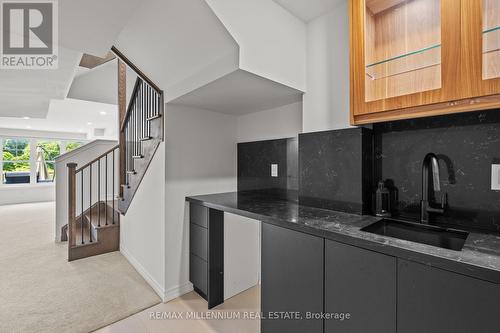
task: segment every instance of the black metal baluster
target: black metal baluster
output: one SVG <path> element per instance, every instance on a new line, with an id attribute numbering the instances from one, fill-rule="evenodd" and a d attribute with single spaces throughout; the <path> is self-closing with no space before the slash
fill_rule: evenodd
<path id="1" fill-rule="evenodd" d="M 138 118 L 139 115 L 143 108 L 142 101 L 143 103 L 142 98 L 143 84 L 141 84 L 141 87 L 139 93 L 139 106 L 137 111 L 136 112 L 136 120 L 135 124 L 137 137 L 136 146 L 136 148 L 138 152 L 136 155 L 139 155 L 140 153 L 140 141 L 141 137 L 140 128 L 140 122 Z"/>
<path id="2" fill-rule="evenodd" d="M 129 117 L 127 125 L 128 138 L 127 145 L 128 145 L 127 154 L 128 167 L 127 171 L 129 171 L 131 170 L 131 166 L 130 155 L 132 154 L 131 137 L 131 128 L 130 117 Z M 129 184 L 130 179 L 129 175 L 127 175 L 128 179 L 127 184 Z"/>
<path id="3" fill-rule="evenodd" d="M 144 108 L 143 106 L 140 110 L 138 117 L 139 118 L 139 122 L 138 124 L 140 136 L 142 138 L 144 137 L 143 124 L 143 120 L 142 118 L 144 110 Z M 142 143 L 140 146 L 140 150 L 139 155 L 143 154 L 142 153 Z"/>
<path id="4" fill-rule="evenodd" d="M 147 122 L 146 120 L 149 116 L 149 109 L 150 111 L 149 104 L 149 100 L 150 102 L 149 95 L 149 85 L 147 85 L 146 94 L 146 107 L 143 113 L 145 119 L 143 123 L 143 128 L 144 136 L 149 136 L 149 134 L 147 130 Z"/>
<path id="5" fill-rule="evenodd" d="M 105 182 L 106 186 L 105 187 L 105 199 L 107 203 L 108 197 L 108 159 L 108 155 L 105 155 L 105 167 L 106 171 L 105 176 Z M 107 227 L 108 223 L 108 217 L 107 208 L 106 206 L 105 215 L 105 224 Z"/>
<path id="6" fill-rule="evenodd" d="M 137 137 L 136 144 L 136 148 L 137 152 L 136 155 L 139 155 L 140 153 L 140 134 L 141 136 L 140 129 L 140 120 L 139 118 L 140 112 L 142 109 L 142 95 L 138 95 L 141 99 L 141 104 L 140 102 L 139 107 L 136 111 L 135 125 L 136 131 L 136 139 Z"/>
<path id="7" fill-rule="evenodd" d="M 156 92 L 153 88 L 152 93 L 153 104 L 152 109 L 152 114 L 155 114 L 156 112 L 157 99 Z"/>
<path id="8" fill-rule="evenodd" d="M 149 87 L 149 103 L 148 118 L 150 118 L 152 117 L 153 103 L 152 89 L 153 88 Z M 146 127 L 147 125 L 147 132 L 148 136 L 151 136 L 151 126 L 150 121 L 148 121 Z"/>
<path id="9" fill-rule="evenodd" d="M 150 93 L 149 96 L 149 104 L 147 112 L 147 118 L 150 119 L 151 119 L 152 115 L 152 98 Z M 151 136 L 150 126 L 150 122 L 149 119 L 146 123 L 146 127 L 147 135 L 150 136 Z M 148 87 L 149 92 L 151 93 L 151 87 Z"/>
<path id="10" fill-rule="evenodd" d="M 134 136 L 133 123 L 134 113 L 136 106 L 134 103 L 134 107 L 131 112 L 128 125 L 130 130 L 130 153 L 128 157 L 129 157 L 130 161 L 130 167 L 129 171 L 131 171 L 133 168 L 131 156 L 133 156 L 135 152 Z"/>
<path id="11" fill-rule="evenodd" d="M 92 243 L 92 219 L 92 168 L 93 164 L 90 164 L 89 169 L 89 242 Z"/>
<path id="12" fill-rule="evenodd" d="M 100 160 L 101 160 L 99 157 L 98 164 L 98 227 L 100 227 L 101 215 L 101 208 L 100 210 L 101 202 L 101 197 L 100 199 L 101 191 L 101 175 L 100 177 L 101 171 L 101 167 Z"/>
<path id="13" fill-rule="evenodd" d="M 157 107 L 155 115 L 158 116 L 159 114 L 159 113 L 161 106 L 161 96 L 158 92 L 157 95 Z"/>
<path id="14" fill-rule="evenodd" d="M 85 244 L 84 239 L 84 169 L 82 169 L 81 172 L 81 244 Z"/>
<path id="15" fill-rule="evenodd" d="M 112 209 L 113 207 L 112 213 L 113 215 L 112 220 L 112 224 L 115 224 L 115 150 L 117 149 L 114 149 L 112 153 L 113 162 L 112 163 L 113 172 L 112 189 Z M 106 210 L 107 212 L 107 206 L 105 206 Z"/>
<path id="16" fill-rule="evenodd" d="M 134 111 L 133 116 L 133 121 L 132 126 L 134 134 L 134 155 L 137 155 L 137 127 L 136 129 L 137 107 Z M 133 164 L 133 168 L 135 171 L 135 161 Z"/>

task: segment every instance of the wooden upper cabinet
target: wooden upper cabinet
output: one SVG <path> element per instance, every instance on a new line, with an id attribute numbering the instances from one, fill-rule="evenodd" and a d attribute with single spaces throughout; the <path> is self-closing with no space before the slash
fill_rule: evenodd
<path id="1" fill-rule="evenodd" d="M 488 108 L 500 105 L 500 97 L 476 98 L 500 93 L 500 28 L 500 0 L 351 0 L 350 5 L 350 58 L 351 124 L 359 124 L 419 117 Z"/>
<path id="2" fill-rule="evenodd" d="M 465 82 L 467 83 L 467 91 L 472 97 L 476 97 L 497 94 L 500 92 L 500 0 L 464 0 L 462 3 L 461 15 L 462 25 L 462 57 L 465 65 L 467 77 Z"/>

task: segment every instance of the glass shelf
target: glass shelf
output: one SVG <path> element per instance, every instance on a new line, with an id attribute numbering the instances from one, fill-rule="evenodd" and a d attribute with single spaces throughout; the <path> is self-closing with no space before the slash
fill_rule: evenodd
<path id="1" fill-rule="evenodd" d="M 428 68 L 438 66 L 441 64 L 441 44 L 436 44 L 431 46 L 403 54 L 366 65 L 365 73 L 371 80 L 376 80 L 403 74 Z"/>
<path id="2" fill-rule="evenodd" d="M 500 51 L 500 26 L 490 28 L 483 31 L 483 54 L 491 53 L 495 52 Z"/>

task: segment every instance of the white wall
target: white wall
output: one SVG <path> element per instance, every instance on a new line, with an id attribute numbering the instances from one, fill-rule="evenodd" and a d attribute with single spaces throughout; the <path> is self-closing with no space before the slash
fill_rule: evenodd
<path id="1" fill-rule="evenodd" d="M 87 135 L 83 133 L 72 133 L 52 131 L 36 130 L 27 129 L 11 128 L 0 128 L 0 136 L 5 137 L 35 138 L 44 139 L 52 139 L 75 140 L 87 140 Z"/>
<path id="2" fill-rule="evenodd" d="M 120 251 L 159 295 L 163 300 L 165 292 L 165 187 L 161 185 L 165 179 L 165 144 L 161 142 L 125 216 L 121 216 L 120 227 Z"/>
<path id="3" fill-rule="evenodd" d="M 55 201 L 55 187 L 53 183 L 48 184 L 40 184 L 32 185 L 28 184 L 10 185 L 0 187 L 0 205 L 16 204 L 25 203 L 38 202 Z"/>
<path id="4" fill-rule="evenodd" d="M 237 123 L 236 117 L 205 110 L 177 106 L 167 105 L 165 129 L 166 163 L 166 194 L 165 198 L 166 216 L 165 224 L 166 262 L 165 268 L 166 282 L 166 300 L 172 299 L 190 290 L 192 286 L 189 282 L 189 218 L 188 205 L 185 201 L 185 196 L 230 191 L 236 191 L 236 133 Z"/>
<path id="5" fill-rule="evenodd" d="M 302 131 L 302 101 L 273 109 L 243 115 L 238 117 L 237 122 L 237 141 L 242 142 L 295 137 Z"/>
<path id="6" fill-rule="evenodd" d="M 67 163 L 77 163 L 77 168 L 84 165 L 108 150 L 117 145 L 117 141 L 96 140 L 70 152 L 62 155 L 56 159 L 56 188 L 55 192 L 56 206 L 55 240 L 59 243 L 61 236 L 61 230 L 62 226 L 68 223 L 68 180 Z"/>
<path id="7" fill-rule="evenodd" d="M 306 85 L 306 25 L 299 19 L 271 0 L 206 0 L 239 45 L 240 49 L 240 68 L 299 90 L 305 91 Z"/>
<path id="8" fill-rule="evenodd" d="M 101 103 L 112 104 L 117 104 L 118 96 L 117 89 L 117 61 L 113 60 L 95 68 L 82 73 L 75 78 L 72 83 L 68 93 L 68 98 L 77 99 Z"/>
<path id="9" fill-rule="evenodd" d="M 307 52 L 307 91 L 303 98 L 304 105 L 303 118 L 303 132 L 309 132 L 350 127 L 349 120 L 349 37 L 348 14 L 348 0 L 342 0 L 332 11 L 311 21 L 307 26 L 307 35 L 308 41 Z"/>

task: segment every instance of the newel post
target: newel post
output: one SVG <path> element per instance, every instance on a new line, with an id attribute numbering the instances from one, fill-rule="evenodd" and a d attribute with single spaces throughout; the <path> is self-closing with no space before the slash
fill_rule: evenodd
<path id="1" fill-rule="evenodd" d="M 68 173 L 68 252 L 73 245 L 75 245 L 75 241 L 73 238 L 76 218 L 76 171 L 77 163 L 67 163 Z"/>

